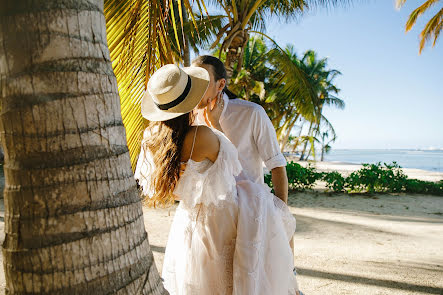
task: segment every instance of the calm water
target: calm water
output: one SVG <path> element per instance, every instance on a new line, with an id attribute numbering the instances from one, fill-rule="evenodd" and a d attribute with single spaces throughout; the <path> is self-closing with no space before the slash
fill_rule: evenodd
<path id="1" fill-rule="evenodd" d="M 370 163 L 383 162 L 389 163 L 396 161 L 402 168 L 414 168 L 433 171 L 443 172 L 443 150 L 378 150 L 336 149 L 332 149 L 325 157 L 325 161 L 336 161 L 361 164 L 359 163 Z"/>

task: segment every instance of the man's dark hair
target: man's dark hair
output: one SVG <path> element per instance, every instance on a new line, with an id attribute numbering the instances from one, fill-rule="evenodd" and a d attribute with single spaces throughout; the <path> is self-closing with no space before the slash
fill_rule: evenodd
<path id="1" fill-rule="evenodd" d="M 202 55 L 193 60 L 192 63 L 198 66 L 205 65 L 211 65 L 213 69 L 213 72 L 215 80 L 217 81 L 223 78 L 223 79 L 227 80 L 227 73 L 223 63 L 217 58 L 213 56 L 209 55 Z M 237 96 L 229 90 L 228 90 L 226 86 L 223 90 L 224 94 L 225 92 L 229 98 L 229 99 L 233 99 L 237 98 Z"/>

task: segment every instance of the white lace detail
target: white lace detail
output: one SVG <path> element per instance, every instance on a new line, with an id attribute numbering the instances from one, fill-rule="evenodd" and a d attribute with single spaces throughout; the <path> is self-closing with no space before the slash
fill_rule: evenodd
<path id="1" fill-rule="evenodd" d="M 187 165 L 186 170 L 180 178 L 173 193 L 178 196 L 186 208 L 190 209 L 196 207 L 197 204 L 202 204 L 209 208 L 211 204 L 217 207 L 225 201 L 231 202 L 235 202 L 236 190 L 236 184 L 235 177 L 241 172 L 242 168 L 238 158 L 238 154 L 236 149 L 222 133 L 216 130 L 213 130 L 219 139 L 220 143 L 220 148 L 217 159 L 211 166 L 207 164 L 212 162 L 208 160 L 197 162 L 190 160 Z"/>

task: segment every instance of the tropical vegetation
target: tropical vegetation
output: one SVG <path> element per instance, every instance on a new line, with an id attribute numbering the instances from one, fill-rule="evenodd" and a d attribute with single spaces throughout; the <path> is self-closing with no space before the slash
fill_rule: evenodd
<path id="1" fill-rule="evenodd" d="M 295 150 L 301 145 L 301 158 L 308 158 L 311 151 L 315 157 L 315 146 L 320 145 L 322 160 L 325 153 L 330 150 L 330 145 L 336 138 L 335 130 L 323 113 L 324 106 L 333 106 L 342 109 L 345 105 L 343 100 L 337 97 L 340 90 L 335 84 L 335 78 L 341 74 L 339 71 L 327 68 L 327 58 L 319 59 L 314 50 L 307 50 L 300 59 L 296 54 L 294 47 L 289 44 L 284 50 L 271 41 L 269 47 L 264 38 L 255 36 L 250 38 L 245 48 L 243 56 L 243 68 L 235 73 L 231 80 L 229 88 L 240 97 L 260 104 L 267 112 L 276 130 L 277 136 L 282 150 Z M 309 126 L 306 134 L 302 134 L 305 125 Z M 297 135 L 293 135 L 294 128 L 299 130 Z"/>
<path id="2" fill-rule="evenodd" d="M 309 164 L 305 167 L 297 163 L 290 161 L 286 167 L 290 189 L 294 191 L 303 191 L 311 189 L 322 181 L 327 188 L 326 192 L 339 193 L 347 193 L 351 195 L 357 193 L 366 193 L 370 194 L 379 193 L 410 193 L 438 195 L 443 196 L 443 180 L 436 182 L 425 181 L 408 178 L 404 173 L 401 167 L 395 162 L 389 164 L 385 163 L 363 164 L 361 169 L 353 172 L 347 176 L 345 176 L 336 171 L 328 172 L 320 172 L 313 166 Z M 265 182 L 272 188 L 272 180 L 270 174 L 265 174 Z"/>

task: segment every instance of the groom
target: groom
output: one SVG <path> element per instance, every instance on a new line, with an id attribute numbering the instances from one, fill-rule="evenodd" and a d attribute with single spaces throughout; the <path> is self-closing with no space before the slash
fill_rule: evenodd
<path id="1" fill-rule="evenodd" d="M 203 67 L 208 71 L 211 78 L 208 88 L 202 101 L 198 108 L 204 110 L 204 114 L 197 115 L 196 121 L 200 124 L 205 124 L 215 128 L 223 132 L 227 137 L 237 148 L 239 155 L 239 159 L 245 172 L 253 182 L 264 184 L 263 163 L 271 172 L 274 194 L 284 202 L 287 203 L 288 195 L 288 181 L 286 171 L 286 160 L 279 147 L 275 130 L 271 122 L 264 109 L 259 105 L 252 102 L 236 98 L 236 96 L 226 88 L 227 74 L 224 65 L 218 58 L 208 55 L 204 55 L 196 58 L 192 63 L 193 66 Z M 290 242 L 292 250 L 294 250 L 293 238 Z M 304 295 L 298 290 L 296 295 Z M 297 275 L 295 268 L 294 269 L 294 275 Z"/>

